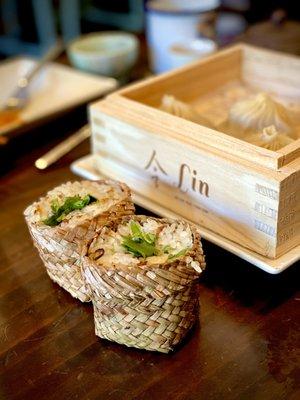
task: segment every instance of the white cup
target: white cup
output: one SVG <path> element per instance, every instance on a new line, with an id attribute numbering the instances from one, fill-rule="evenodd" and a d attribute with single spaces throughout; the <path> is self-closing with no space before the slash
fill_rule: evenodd
<path id="1" fill-rule="evenodd" d="M 149 51 L 150 65 L 152 70 L 156 73 L 160 73 L 168 70 L 172 68 L 172 63 L 169 51 L 172 44 L 185 41 L 189 42 L 199 36 L 199 25 L 207 12 L 210 12 L 219 6 L 220 0 L 152 0 L 147 2 L 146 6 L 147 10 L 146 19 L 146 33 Z"/>
<path id="2" fill-rule="evenodd" d="M 197 60 L 203 57 L 212 53 L 217 50 L 217 44 L 212 40 L 204 38 L 198 38 L 200 39 L 195 39 L 191 41 L 181 43 L 177 43 L 173 44 L 169 50 L 171 66 L 172 68 L 176 68 Z"/>

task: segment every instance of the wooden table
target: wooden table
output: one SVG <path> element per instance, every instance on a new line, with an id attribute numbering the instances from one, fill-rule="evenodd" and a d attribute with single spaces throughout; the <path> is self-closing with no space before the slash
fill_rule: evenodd
<path id="1" fill-rule="evenodd" d="M 32 149 L 32 143 L 28 145 L 27 154 L 18 159 L 14 166 L 0 178 L 0 344 L 1 363 L 0 399 L 56 400 L 67 399 L 122 399 L 176 400 L 181 399 L 257 399 L 268 400 L 300 398 L 299 383 L 299 316 L 300 295 L 297 291 L 299 280 L 299 270 L 295 266 L 278 276 L 269 275 L 211 244 L 204 242 L 204 248 L 207 255 L 207 269 L 202 278 L 200 325 L 193 330 L 183 345 L 173 354 L 165 355 L 131 349 L 97 338 L 94 334 L 92 306 L 75 300 L 49 279 L 33 245 L 23 219 L 22 212 L 27 205 L 54 186 L 70 179 L 77 179 L 69 170 L 69 163 L 90 151 L 88 143 L 84 143 L 46 171 L 37 171 L 33 165 L 34 160 L 60 140 L 56 137 L 49 140 L 49 128 L 40 128 L 40 138 L 44 138 Z M 82 114 L 78 120 L 68 118 L 51 130 L 56 132 L 64 127 L 84 123 Z M 25 139 L 22 146 L 29 142 Z"/>

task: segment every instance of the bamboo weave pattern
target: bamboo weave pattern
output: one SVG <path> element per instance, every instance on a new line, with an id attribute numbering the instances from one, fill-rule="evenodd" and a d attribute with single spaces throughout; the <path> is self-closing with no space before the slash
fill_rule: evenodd
<path id="1" fill-rule="evenodd" d="M 45 266 L 49 277 L 67 291 L 74 297 L 84 302 L 90 301 L 90 297 L 82 275 L 80 256 L 82 246 L 88 241 L 92 239 L 97 231 L 111 219 L 117 219 L 124 215 L 130 215 L 134 213 L 134 206 L 131 199 L 131 194 L 129 189 L 125 184 L 113 181 L 98 181 L 99 185 L 103 184 L 108 185 L 119 185 L 124 195 L 122 199 L 107 210 L 95 216 L 91 219 L 86 219 L 76 226 L 70 227 L 68 223 L 62 223 L 56 227 L 41 227 L 40 223 L 31 222 L 31 215 L 25 212 L 25 218 L 34 243 Z"/>
<path id="2" fill-rule="evenodd" d="M 183 338 L 198 318 L 199 299 L 198 294 L 198 281 L 199 273 L 191 265 L 191 261 L 196 261 L 202 270 L 206 267 L 199 233 L 195 228 L 191 227 L 194 239 L 193 247 L 185 256 L 168 264 L 151 266 L 143 265 L 126 269 L 114 267 L 108 270 L 93 261 L 91 257 L 83 257 L 83 268 L 86 281 L 89 286 L 94 309 L 95 332 L 98 336 L 127 346 L 166 353 L 173 349 Z M 117 229 L 116 222 L 111 222 L 111 229 Z M 169 219 L 162 219 L 163 223 L 170 223 Z M 147 217 L 134 217 L 136 221 Z M 132 219 L 125 216 L 122 221 Z"/>

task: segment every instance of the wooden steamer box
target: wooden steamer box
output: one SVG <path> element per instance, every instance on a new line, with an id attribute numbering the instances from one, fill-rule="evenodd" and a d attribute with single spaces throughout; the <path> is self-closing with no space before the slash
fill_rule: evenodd
<path id="1" fill-rule="evenodd" d="M 275 152 L 251 144 L 214 129 L 194 123 L 158 110 L 163 94 L 170 94 L 190 104 L 217 126 L 221 126 L 227 117 L 230 106 L 238 100 L 262 91 L 268 93 L 300 114 L 300 58 L 242 45 L 236 45 L 190 65 L 127 87 L 92 105 L 90 109 L 90 117 L 92 129 L 92 149 L 98 169 L 103 175 L 124 181 L 143 199 L 202 226 L 208 237 L 210 232 L 217 237 L 229 241 L 270 259 L 275 259 L 293 250 L 293 260 L 299 258 L 300 218 L 300 139 Z"/>

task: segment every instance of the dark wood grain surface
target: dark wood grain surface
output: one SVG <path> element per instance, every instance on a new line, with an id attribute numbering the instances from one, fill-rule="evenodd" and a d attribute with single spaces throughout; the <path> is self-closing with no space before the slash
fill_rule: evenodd
<path id="1" fill-rule="evenodd" d="M 9 168 L 0 178 L 0 391 L 0 399 L 48 399 L 125 399 L 192 399 L 257 399 L 268 400 L 300 398 L 299 383 L 299 307 L 300 303 L 299 284 L 299 269 L 294 266 L 279 276 L 271 276 L 205 241 L 204 248 L 207 255 L 207 269 L 202 278 L 200 323 L 191 333 L 183 345 L 174 354 L 164 355 L 131 349 L 97 338 L 94 334 L 92 307 L 88 304 L 81 304 L 49 279 L 32 243 L 22 215 L 23 209 L 42 194 L 54 186 L 70 179 L 77 179 L 69 170 L 70 162 L 89 152 L 88 143 L 84 143 L 46 171 L 37 171 L 33 165 L 34 160 L 59 141 L 60 130 L 63 135 L 70 133 L 71 128 L 84 122 L 82 111 L 78 118 L 67 118 L 55 126 L 40 129 L 34 136 L 14 145 L 26 150 L 26 154 L 17 158 L 11 154 Z"/>

